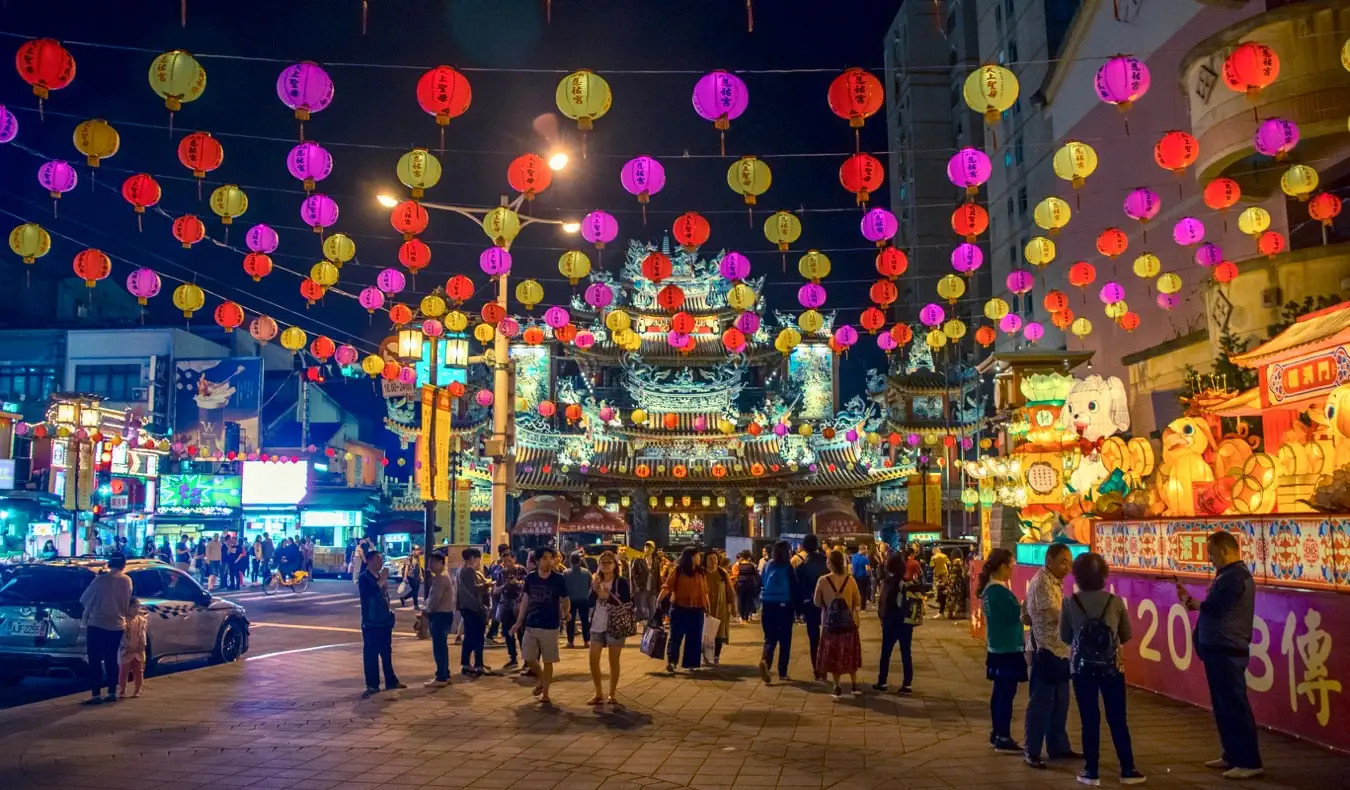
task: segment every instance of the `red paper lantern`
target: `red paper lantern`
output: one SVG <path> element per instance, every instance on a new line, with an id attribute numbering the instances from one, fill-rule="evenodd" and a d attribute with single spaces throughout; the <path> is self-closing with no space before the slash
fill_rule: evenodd
<path id="1" fill-rule="evenodd" d="M 232 301 L 226 301 L 217 307 L 214 312 L 214 321 L 228 333 L 243 324 L 244 312 L 241 306 Z"/>
<path id="2" fill-rule="evenodd" d="M 308 305 L 312 305 L 323 297 L 326 291 L 325 287 L 307 277 L 302 280 L 299 288 L 301 296 L 306 299 Z"/>
<path id="3" fill-rule="evenodd" d="M 875 261 L 875 265 L 879 274 L 893 280 L 904 274 L 908 266 L 908 258 L 904 252 L 894 247 L 887 247 L 878 252 Z"/>
<path id="4" fill-rule="evenodd" d="M 568 323 L 554 330 L 554 337 L 560 342 L 565 344 L 570 343 L 577 337 L 578 331 L 574 325 Z"/>
<path id="5" fill-rule="evenodd" d="M 531 326 L 524 331 L 522 337 L 525 342 L 530 345 L 538 345 L 542 343 L 544 339 L 544 334 L 541 328 L 537 326 Z"/>
<path id="6" fill-rule="evenodd" d="M 1285 237 L 1277 231 L 1267 230 L 1258 237 L 1257 248 L 1259 253 L 1265 255 L 1269 258 L 1273 258 L 1287 248 L 1287 243 Z"/>
<path id="7" fill-rule="evenodd" d="M 577 404 L 569 404 L 565 410 L 565 416 L 568 421 L 572 423 L 578 422 L 583 416 L 582 408 Z"/>
<path id="8" fill-rule="evenodd" d="M 644 258 L 641 267 L 643 276 L 654 283 L 658 283 L 672 274 L 673 267 L 669 257 L 658 251 L 653 251 Z"/>
<path id="9" fill-rule="evenodd" d="M 418 239 L 414 238 L 403 242 L 400 246 L 398 253 L 399 262 L 414 274 L 429 265 L 431 258 L 431 250 L 428 245 Z"/>
<path id="10" fill-rule="evenodd" d="M 505 318 L 505 309 L 498 302 L 488 302 L 480 309 L 480 314 L 485 323 L 495 326 Z"/>
<path id="11" fill-rule="evenodd" d="M 313 340 L 310 345 L 310 353 L 321 362 L 325 362 L 332 356 L 336 349 L 335 342 L 326 336 L 321 335 Z"/>
<path id="12" fill-rule="evenodd" d="M 1327 192 L 1322 192 L 1312 197 L 1308 203 L 1308 212 L 1311 219 L 1321 222 L 1325 226 L 1330 226 L 1342 211 L 1342 200 L 1334 194 Z"/>
<path id="13" fill-rule="evenodd" d="M 1053 314 L 1058 312 L 1068 307 L 1069 301 L 1068 296 L 1060 290 L 1052 289 L 1044 295 L 1043 304 L 1047 311 Z"/>
<path id="14" fill-rule="evenodd" d="M 389 316 L 392 323 L 398 326 L 403 326 L 413 321 L 414 315 L 410 307 L 404 304 L 399 303 L 393 305 L 389 311 Z"/>
<path id="15" fill-rule="evenodd" d="M 1141 322 L 1138 314 L 1132 311 L 1128 311 L 1123 314 L 1119 320 L 1119 325 L 1128 332 L 1131 332 L 1139 327 Z"/>
<path id="16" fill-rule="evenodd" d="M 391 210 L 390 221 L 394 229 L 403 235 L 404 241 L 409 240 L 416 234 L 423 232 L 429 224 L 429 218 L 427 210 L 416 201 L 410 199 L 400 203 Z"/>
<path id="17" fill-rule="evenodd" d="M 722 334 L 722 343 L 727 350 L 736 353 L 743 349 L 746 343 L 745 334 L 735 327 L 728 327 Z"/>
<path id="18" fill-rule="evenodd" d="M 882 307 L 886 307 L 895 302 L 898 297 L 898 289 L 894 284 L 888 280 L 880 280 L 872 284 L 869 290 L 869 296 L 873 302 Z"/>
<path id="19" fill-rule="evenodd" d="M 268 254 L 251 252 L 244 256 L 243 267 L 246 273 L 252 277 L 253 281 L 258 282 L 264 277 L 268 276 L 271 272 L 273 268 L 273 262 Z"/>
<path id="20" fill-rule="evenodd" d="M 657 294 L 657 301 L 659 306 L 668 311 L 674 311 L 678 310 L 683 306 L 685 299 L 685 295 L 682 289 L 675 285 L 671 284 L 663 287 Z"/>
<path id="21" fill-rule="evenodd" d="M 85 281 L 86 287 L 93 288 L 96 282 L 107 278 L 111 272 L 111 263 L 107 255 L 97 249 L 90 248 L 77 253 L 74 258 L 72 264 L 75 274 Z"/>
<path id="22" fill-rule="evenodd" d="M 908 344 L 913 338 L 913 331 L 906 323 L 897 323 L 891 328 L 890 333 L 893 339 L 901 346 Z"/>
<path id="23" fill-rule="evenodd" d="M 710 226 L 707 220 L 696 212 L 690 211 L 683 214 L 676 219 L 673 226 L 673 234 L 675 238 L 686 251 L 693 252 L 710 238 Z"/>
<path id="24" fill-rule="evenodd" d="M 217 169 L 223 162 L 223 146 L 207 132 L 198 131 L 185 136 L 180 142 L 178 148 L 178 156 L 181 163 L 193 172 L 194 178 L 203 179 L 206 173 Z"/>
<path id="25" fill-rule="evenodd" d="M 398 362 L 391 360 L 387 360 L 381 373 L 382 378 L 389 381 L 394 381 L 398 380 L 401 374 L 401 367 Z"/>
<path id="26" fill-rule="evenodd" d="M 59 90 L 70 84 L 76 74 L 76 66 L 73 56 L 55 40 L 47 38 L 26 41 L 19 49 L 16 56 L 16 67 L 21 78 L 32 87 L 33 93 L 41 99 L 48 99 L 50 90 Z"/>
<path id="27" fill-rule="evenodd" d="M 1241 190 L 1239 184 L 1232 179 L 1224 177 L 1212 179 L 1203 189 L 1203 200 L 1208 207 L 1213 210 L 1222 211 L 1236 204 L 1241 196 Z"/>
<path id="28" fill-rule="evenodd" d="M 546 189 L 551 184 L 551 171 L 547 164 L 542 157 L 532 153 L 528 153 L 515 158 L 508 167 L 507 174 L 508 183 L 515 192 L 522 193 L 526 200 L 533 200 L 536 195 Z"/>
<path id="29" fill-rule="evenodd" d="M 671 326 L 673 330 L 685 334 L 689 334 L 693 332 L 694 326 L 694 320 L 693 316 L 686 312 L 678 312 L 672 317 Z"/>
<path id="30" fill-rule="evenodd" d="M 984 325 L 978 328 L 975 333 L 976 342 L 983 347 L 987 347 L 993 344 L 997 337 L 997 332 L 992 326 Z"/>
<path id="31" fill-rule="evenodd" d="M 763 430 L 762 426 L 756 422 L 751 422 L 747 427 L 747 432 L 753 436 L 759 436 Z"/>
<path id="32" fill-rule="evenodd" d="M 465 113 L 471 104 L 472 94 L 470 83 L 464 75 L 449 66 L 441 65 L 427 71 L 419 78 L 416 90 L 416 98 L 423 111 L 434 116 L 437 124 L 441 126 L 447 126 L 450 120 Z"/>
<path id="33" fill-rule="evenodd" d="M 871 334 L 875 334 L 884 325 L 886 318 L 885 313 L 881 310 L 875 307 L 870 307 L 863 310 L 860 317 L 860 324 Z"/>
<path id="34" fill-rule="evenodd" d="M 133 206 L 135 213 L 143 214 L 146 208 L 156 205 L 161 199 L 162 191 L 160 186 L 153 177 L 145 173 L 140 173 L 129 176 L 122 185 L 121 194 L 126 201 Z"/>
<path id="35" fill-rule="evenodd" d="M 672 430 L 678 427 L 678 416 L 672 413 L 668 413 L 663 416 L 663 424 L 666 429 Z"/>
<path id="36" fill-rule="evenodd" d="M 1239 270 L 1237 265 L 1230 261 L 1224 261 L 1212 269 L 1212 275 L 1217 282 L 1226 284 L 1231 282 L 1237 278 L 1239 274 Z"/>
<path id="37" fill-rule="evenodd" d="M 880 110 L 885 101 L 885 91 L 879 79 L 861 68 L 854 67 L 848 69 L 832 81 L 827 94 L 827 101 L 831 111 L 839 117 L 848 120 L 852 128 L 861 128 L 866 120 Z"/>
<path id="38" fill-rule="evenodd" d="M 1080 288 L 1090 285 L 1095 281 L 1096 271 L 1092 264 L 1083 261 L 1079 261 L 1070 266 L 1068 276 L 1070 284 Z"/>
<path id="39" fill-rule="evenodd" d="M 1128 247 L 1128 237 L 1126 233 L 1118 228 L 1110 227 L 1102 231 L 1097 238 L 1096 245 L 1098 252 L 1109 258 L 1114 258 L 1124 253 Z"/>
<path id="40" fill-rule="evenodd" d="M 951 226 L 957 234 L 964 237 L 966 241 L 973 243 L 978 235 L 987 229 L 989 220 L 987 211 L 977 203 L 962 203 L 953 213 L 951 219 Z"/>
<path id="41" fill-rule="evenodd" d="M 205 227 L 203 222 L 194 215 L 189 214 L 176 218 L 172 224 L 172 232 L 175 238 L 181 243 L 183 248 L 190 248 L 205 238 Z"/>
<path id="42" fill-rule="evenodd" d="M 881 162 L 869 154 L 857 153 L 846 159 L 839 171 L 840 184 L 848 191 L 854 193 L 859 204 L 867 203 L 870 193 L 877 191 L 883 185 L 885 172 Z"/>
<path id="43" fill-rule="evenodd" d="M 1161 168 L 1177 173 L 1182 172 L 1197 160 L 1199 152 L 1199 144 L 1195 137 L 1183 131 L 1175 130 L 1165 133 L 1155 146 L 1154 151 L 1155 160 Z"/>
<path id="44" fill-rule="evenodd" d="M 475 290 L 472 282 L 466 275 L 453 275 L 447 282 L 446 287 L 446 293 L 452 302 L 459 304 L 465 302 L 473 296 Z"/>
<path id="45" fill-rule="evenodd" d="M 1257 42 L 1247 41 L 1238 45 L 1225 61 L 1223 68 L 1223 76 L 1226 85 L 1233 91 L 1246 94 L 1249 99 L 1254 100 L 1260 95 L 1261 90 L 1273 83 L 1278 76 L 1280 67 L 1279 58 L 1273 49 Z"/>
<path id="46" fill-rule="evenodd" d="M 1056 327 L 1062 330 L 1069 328 L 1075 317 L 1073 310 L 1067 307 L 1051 314 L 1051 323 Z"/>

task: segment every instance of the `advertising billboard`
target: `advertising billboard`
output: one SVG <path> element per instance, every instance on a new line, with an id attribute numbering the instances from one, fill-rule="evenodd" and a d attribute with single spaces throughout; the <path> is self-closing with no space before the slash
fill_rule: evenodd
<path id="1" fill-rule="evenodd" d="M 246 452 L 258 449 L 262 397 L 263 365 L 260 357 L 229 357 L 217 359 L 176 360 L 175 367 L 174 431 L 176 440 L 188 445 L 196 445 L 203 457 L 220 457 L 228 451 Z M 237 424 L 239 431 L 239 447 L 226 447 L 226 425 Z"/>
<path id="2" fill-rule="evenodd" d="M 233 516 L 241 506 L 241 478 L 235 475 L 175 474 L 162 476 L 159 487 L 157 511 L 161 514 L 199 516 Z"/>
<path id="3" fill-rule="evenodd" d="M 308 488 L 308 463 L 285 463 L 265 461 L 245 461 L 243 465 L 242 503 L 246 506 L 261 505 L 296 505 L 306 496 Z"/>

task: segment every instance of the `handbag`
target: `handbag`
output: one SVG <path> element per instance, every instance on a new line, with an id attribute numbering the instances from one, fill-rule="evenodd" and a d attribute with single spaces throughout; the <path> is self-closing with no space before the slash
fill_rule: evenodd
<path id="1" fill-rule="evenodd" d="M 429 638 L 429 629 L 427 620 L 424 612 L 419 611 L 416 616 L 413 623 L 412 629 L 417 639 L 422 640 Z"/>
<path id="2" fill-rule="evenodd" d="M 606 632 L 609 637 L 616 639 L 623 639 L 636 634 L 636 628 L 634 607 L 632 603 L 616 602 L 611 598 L 611 602 L 607 604 L 609 620 Z"/>
<path id="3" fill-rule="evenodd" d="M 902 614 L 904 624 L 917 627 L 923 624 L 925 612 L 926 597 L 921 586 L 904 584 L 901 588 L 900 596 L 903 602 Z"/>
<path id="4" fill-rule="evenodd" d="M 705 664 L 713 664 L 716 657 L 716 640 L 721 627 L 721 620 L 705 613 L 702 634 L 702 651 Z"/>
<path id="5" fill-rule="evenodd" d="M 411 587 L 408 580 L 406 578 L 402 580 L 397 588 L 397 595 L 400 599 L 408 597 L 411 593 Z"/>
<path id="6" fill-rule="evenodd" d="M 648 623 L 643 635 L 640 647 L 642 654 L 655 659 L 665 660 L 668 637 L 667 633 L 658 616 L 654 616 Z"/>

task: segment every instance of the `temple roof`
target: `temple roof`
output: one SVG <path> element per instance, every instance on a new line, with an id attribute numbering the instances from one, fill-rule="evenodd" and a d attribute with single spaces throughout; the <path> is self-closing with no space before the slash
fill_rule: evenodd
<path id="1" fill-rule="evenodd" d="M 1273 338 L 1246 352 L 1229 356 L 1232 362 L 1243 367 L 1254 368 L 1283 360 L 1300 352 L 1335 346 L 1350 342 L 1350 301 L 1338 304 L 1300 317 L 1289 327 Z"/>

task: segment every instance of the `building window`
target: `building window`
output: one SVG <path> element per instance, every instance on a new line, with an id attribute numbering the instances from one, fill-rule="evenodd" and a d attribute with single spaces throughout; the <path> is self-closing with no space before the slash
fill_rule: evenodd
<path id="1" fill-rule="evenodd" d="M 1013 154 L 1011 150 L 1005 150 L 1003 159 L 1005 168 L 1011 168 L 1013 165 Z"/>
<path id="2" fill-rule="evenodd" d="M 1028 210 L 1028 196 L 1027 187 L 1024 185 L 1019 187 L 1017 195 L 1018 207 L 1018 213 L 1024 218 Z"/>
<path id="3" fill-rule="evenodd" d="M 996 5 L 994 9 L 994 17 L 996 29 L 998 36 L 1001 37 L 1004 31 L 1003 18 L 1003 14 L 1001 6 Z"/>
<path id="4" fill-rule="evenodd" d="M 1015 210 L 1014 205 L 1014 199 L 1011 195 L 1007 199 L 1006 203 L 1007 215 L 1010 222 L 1013 219 Z"/>
<path id="5" fill-rule="evenodd" d="M 948 16 L 945 25 L 945 34 L 948 39 L 952 38 L 955 31 L 957 19 L 956 16 L 956 11 L 952 11 Z"/>
<path id="6" fill-rule="evenodd" d="M 1034 320 L 1034 291 L 1029 291 L 1019 297 L 1020 314 L 1027 320 Z"/>
<path id="7" fill-rule="evenodd" d="M 46 402 L 55 388 L 56 374 L 55 367 L 10 365 L 0 366 L 0 399 L 17 402 Z"/>
<path id="8" fill-rule="evenodd" d="M 1012 108 L 1012 117 L 1015 119 L 1020 119 L 1022 113 L 1022 109 L 1020 99 L 1020 95 L 1019 98 L 1015 100 L 1014 104 Z"/>
<path id="9" fill-rule="evenodd" d="M 1020 166 L 1024 164 L 1025 155 L 1023 138 L 1019 135 L 1016 139 L 1014 145 L 1014 159 L 1017 165 Z"/>
<path id="10" fill-rule="evenodd" d="M 1005 13 L 1010 22 L 1013 20 L 1015 15 L 1015 0 L 1004 0 Z"/>
<path id="11" fill-rule="evenodd" d="M 1008 60 L 1014 64 L 1018 64 L 1018 50 L 1015 32 L 1010 38 L 1008 44 Z"/>
<path id="12" fill-rule="evenodd" d="M 1011 246 L 1008 248 L 1009 258 L 1009 264 L 1011 268 L 1017 268 L 1018 262 L 1018 251 L 1015 246 Z"/>
<path id="13" fill-rule="evenodd" d="M 76 367 L 75 380 L 75 388 L 77 392 L 98 395 L 112 401 L 136 401 L 135 390 L 140 388 L 142 377 L 141 366 L 137 364 L 123 364 L 121 365 L 80 365 Z"/>

